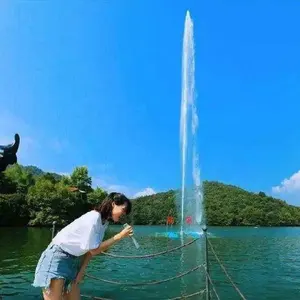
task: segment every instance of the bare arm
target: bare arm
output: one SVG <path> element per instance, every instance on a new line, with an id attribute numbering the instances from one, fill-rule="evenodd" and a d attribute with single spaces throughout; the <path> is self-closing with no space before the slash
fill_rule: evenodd
<path id="1" fill-rule="evenodd" d="M 84 272 L 88 264 L 92 257 L 92 256 L 90 252 L 87 252 L 84 256 L 80 267 L 80 271 L 78 272 Z"/>
<path id="2" fill-rule="evenodd" d="M 122 238 L 118 234 L 113 237 L 107 240 L 100 244 L 100 245 L 98 248 L 91 250 L 84 255 L 80 268 L 75 280 L 75 283 L 79 284 L 82 280 L 84 276 L 86 268 L 89 262 L 93 256 L 99 254 L 115 243 Z"/>
<path id="3" fill-rule="evenodd" d="M 97 255 L 106 250 L 113 245 L 122 239 L 122 235 L 121 237 L 120 234 L 117 234 L 111 238 L 106 240 L 99 245 L 96 249 L 93 249 L 89 251 L 90 255 L 93 256 Z"/>
<path id="4" fill-rule="evenodd" d="M 120 240 L 133 234 L 133 230 L 131 226 L 128 226 L 119 233 L 113 236 L 112 238 L 108 239 L 100 244 L 96 249 L 92 249 L 88 252 L 90 252 L 92 256 L 97 255 L 106 250 L 116 243 L 120 241 Z"/>
<path id="5" fill-rule="evenodd" d="M 114 244 L 121 240 L 122 239 L 129 236 L 133 234 L 132 226 L 128 226 L 119 233 L 114 236 L 111 238 L 103 242 L 96 248 L 91 250 L 84 255 L 79 272 L 78 273 L 75 282 L 78 283 L 82 280 L 83 277 L 87 266 L 92 257 L 106 250 Z"/>
<path id="6" fill-rule="evenodd" d="M 121 239 L 120 234 L 118 234 L 113 237 L 101 243 L 99 247 L 91 250 L 85 254 L 81 263 L 80 269 L 76 277 L 76 278 L 75 282 L 79 283 L 83 278 L 85 273 L 86 268 L 88 264 L 92 257 L 96 255 L 101 253 L 101 252 L 106 250 L 109 247 Z"/>
<path id="7" fill-rule="evenodd" d="M 89 252 L 87 252 L 84 256 L 82 261 L 81 264 L 80 269 L 76 277 L 75 282 L 77 284 L 79 284 L 82 280 L 84 276 L 86 268 L 89 262 L 92 257 L 91 253 Z"/>
<path id="8" fill-rule="evenodd" d="M 118 234 L 113 237 L 101 243 L 98 248 L 90 250 L 90 251 L 85 254 L 82 260 L 79 273 L 80 272 L 84 272 L 88 264 L 92 257 L 98 254 L 99 254 L 107 249 L 115 243 L 120 240 L 121 240 L 121 238 L 119 234 Z"/>

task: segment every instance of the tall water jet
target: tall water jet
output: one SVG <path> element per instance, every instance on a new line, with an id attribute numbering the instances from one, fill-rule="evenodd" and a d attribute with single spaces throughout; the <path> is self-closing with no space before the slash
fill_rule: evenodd
<path id="1" fill-rule="evenodd" d="M 180 128 L 181 163 L 181 197 L 179 207 L 180 205 L 181 229 L 182 234 L 185 226 L 201 225 L 203 221 L 203 199 L 200 175 L 199 158 L 197 148 L 197 138 L 198 121 L 195 92 L 195 58 L 194 35 L 194 26 L 189 11 L 187 11 L 184 26 L 184 30 L 182 54 L 182 86 L 181 105 Z M 186 175 L 192 175 L 191 179 Z"/>

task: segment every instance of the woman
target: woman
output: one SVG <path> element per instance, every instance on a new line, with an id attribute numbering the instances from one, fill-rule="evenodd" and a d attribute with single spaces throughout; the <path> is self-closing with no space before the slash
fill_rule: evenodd
<path id="1" fill-rule="evenodd" d="M 59 231 L 47 248 L 42 254 L 36 268 L 33 286 L 42 288 L 44 300 L 59 300 L 63 299 L 70 300 L 75 300 L 80 299 L 80 290 L 78 284 L 84 276 L 85 270 L 92 256 L 99 254 L 124 238 L 132 235 L 133 231 L 131 226 L 127 227 L 113 237 L 102 242 L 109 220 L 116 222 L 124 215 L 128 215 L 131 211 L 131 203 L 127 197 L 120 193 L 110 193 L 102 203 L 93 210 L 76 219 L 71 223 Z"/>

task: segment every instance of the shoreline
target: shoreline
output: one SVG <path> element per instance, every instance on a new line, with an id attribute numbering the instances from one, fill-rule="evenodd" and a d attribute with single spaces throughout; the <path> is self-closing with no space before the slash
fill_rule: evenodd
<path id="1" fill-rule="evenodd" d="M 258 225 L 260 226 L 252 225 L 206 225 L 207 229 L 212 228 L 251 228 L 255 229 L 264 228 L 300 228 L 300 225 Z M 32 225 L 0 225 L 0 228 L 37 228 L 41 229 L 45 228 L 52 229 L 53 225 L 44 225 L 40 226 Z M 142 224 L 133 224 L 133 226 L 146 227 L 165 227 L 167 228 L 167 226 L 163 224 L 159 225 L 159 224 L 155 225 L 151 224 L 152 225 Z M 110 224 L 109 227 L 113 226 L 117 227 L 118 226 L 123 226 L 120 224 Z M 170 229 L 180 227 L 180 225 L 173 225 L 172 227 L 168 227 Z M 55 226 L 56 229 L 62 228 L 65 226 Z M 194 225 L 194 227 L 198 227 L 198 225 Z M 202 229 L 203 225 L 201 225 Z"/>

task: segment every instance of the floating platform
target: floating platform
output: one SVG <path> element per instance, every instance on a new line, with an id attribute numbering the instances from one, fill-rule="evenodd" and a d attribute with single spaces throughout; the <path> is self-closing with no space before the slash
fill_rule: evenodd
<path id="1" fill-rule="evenodd" d="M 205 235 L 204 234 L 202 230 L 201 232 L 195 231 L 183 231 L 182 233 L 179 231 L 168 231 L 164 232 L 159 232 L 155 233 L 155 236 L 158 237 L 164 237 L 172 239 L 180 239 L 183 233 L 183 237 L 186 238 L 190 237 L 193 238 L 198 238 Z"/>

